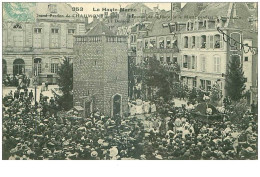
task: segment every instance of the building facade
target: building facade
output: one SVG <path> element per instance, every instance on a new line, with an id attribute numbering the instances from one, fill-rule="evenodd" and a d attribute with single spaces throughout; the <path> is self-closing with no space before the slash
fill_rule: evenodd
<path id="1" fill-rule="evenodd" d="M 29 21 L 25 19 L 24 21 L 18 19 L 7 17 L 3 19 L 3 57 L 2 61 L 3 65 L 3 75 L 8 74 L 12 76 L 17 75 L 24 74 L 29 77 L 38 76 L 40 83 L 47 80 L 51 83 L 56 83 L 58 67 L 62 63 L 64 56 L 73 59 L 73 35 L 85 33 L 85 27 L 86 19 L 77 17 L 77 13 L 73 11 L 71 6 L 65 3 L 36 3 L 27 11 L 32 11 L 33 18 Z M 20 4 L 26 4 L 25 2 Z"/>
<path id="2" fill-rule="evenodd" d="M 97 110 L 107 116 L 123 115 L 128 109 L 128 71 L 127 48 L 127 41 L 125 36 L 116 35 L 110 31 L 108 27 L 102 22 L 100 22 L 84 35 L 76 35 L 74 49 L 75 55 L 73 67 L 73 82 L 74 105 L 83 107 L 85 111 L 85 116 L 87 116 L 92 112 Z"/>
<path id="3" fill-rule="evenodd" d="M 180 51 L 179 53 L 181 62 L 181 73 L 182 81 L 190 88 L 194 87 L 199 88 L 205 91 L 210 91 L 212 87 L 215 83 L 218 83 L 222 92 L 223 96 L 226 96 L 225 87 L 225 81 L 229 63 L 232 58 L 239 60 L 243 68 L 246 81 L 246 90 L 251 90 L 252 93 L 251 87 L 256 80 L 257 70 L 252 71 L 254 67 L 252 64 L 255 63 L 255 58 L 257 54 L 253 56 L 251 52 L 245 53 L 246 47 L 243 50 L 241 45 L 232 40 L 233 38 L 240 43 L 250 46 L 257 46 L 257 42 L 253 44 L 252 40 L 254 35 L 256 40 L 258 35 L 250 29 L 250 23 L 249 19 L 251 15 L 245 3 L 214 3 L 205 5 L 202 10 L 197 16 L 197 18 L 188 18 L 185 20 L 180 21 L 185 24 L 185 29 L 180 32 L 180 41 L 179 45 Z M 220 28 L 226 35 L 221 34 L 217 29 Z M 251 103 L 254 96 L 251 93 Z M 181 14 L 183 18 L 186 14 Z"/>
<path id="4" fill-rule="evenodd" d="M 129 36 L 129 48 L 131 51 L 130 55 L 135 56 L 137 66 L 145 60 L 154 55 L 163 65 L 167 65 L 178 62 L 181 71 L 180 74 L 181 81 L 191 89 L 194 87 L 209 92 L 216 82 L 222 91 L 223 99 L 226 95 L 225 86 L 226 75 L 228 70 L 228 64 L 232 58 L 238 59 L 243 67 L 244 75 L 246 79 L 246 90 L 251 92 L 250 102 L 257 99 L 257 53 L 253 55 L 250 51 L 245 53 L 246 47 L 242 50 L 242 46 L 237 44 L 234 47 L 234 40 L 226 38 L 229 36 L 239 42 L 249 46 L 257 47 L 257 29 L 255 28 L 257 20 L 256 12 L 248 8 L 247 3 L 187 3 L 182 9 L 180 3 L 172 3 L 171 19 L 153 19 L 136 24 L 131 28 Z M 218 30 L 219 27 L 226 35 L 221 34 Z"/>

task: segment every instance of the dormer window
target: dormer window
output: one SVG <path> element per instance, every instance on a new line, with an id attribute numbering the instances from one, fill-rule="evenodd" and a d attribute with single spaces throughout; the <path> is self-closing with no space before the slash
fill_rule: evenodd
<path id="1" fill-rule="evenodd" d="M 162 38 L 160 38 L 159 43 L 159 48 L 162 49 L 164 48 L 164 39 Z"/>
<path id="2" fill-rule="evenodd" d="M 22 29 L 22 26 L 19 24 L 17 24 L 13 26 L 13 29 Z"/>
<path id="3" fill-rule="evenodd" d="M 194 23 L 190 22 L 190 31 L 194 30 L 193 29 L 193 24 Z"/>
<path id="4" fill-rule="evenodd" d="M 55 4 L 49 4 L 48 7 L 50 13 L 57 13 L 57 5 Z"/>
<path id="5" fill-rule="evenodd" d="M 190 27 L 190 23 L 188 21 L 187 26 L 187 31 L 189 31 Z"/>
<path id="6" fill-rule="evenodd" d="M 207 20 L 204 20 L 203 23 L 203 27 L 206 27 L 207 23 Z"/>

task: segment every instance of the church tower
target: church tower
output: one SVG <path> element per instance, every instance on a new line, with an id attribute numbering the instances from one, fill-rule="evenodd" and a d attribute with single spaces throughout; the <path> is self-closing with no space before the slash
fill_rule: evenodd
<path id="1" fill-rule="evenodd" d="M 126 36 L 122 36 L 116 35 L 112 32 L 109 29 L 104 23 L 100 21 L 84 35 L 75 35 L 74 48 L 75 58 L 73 64 L 73 101 L 75 106 L 80 106 L 84 108 L 85 116 L 89 116 L 91 112 L 98 110 L 102 113 L 107 116 L 123 115 L 128 109 L 128 69 L 127 46 L 127 41 Z"/>

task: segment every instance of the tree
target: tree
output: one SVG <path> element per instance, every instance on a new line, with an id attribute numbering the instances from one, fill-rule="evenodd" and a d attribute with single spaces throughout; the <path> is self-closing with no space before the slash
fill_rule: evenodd
<path id="1" fill-rule="evenodd" d="M 129 55 L 128 60 L 128 81 L 129 97 L 132 98 L 133 94 L 133 89 L 135 85 L 135 81 L 134 76 L 136 68 L 135 66 L 133 57 L 130 57 Z"/>
<path id="2" fill-rule="evenodd" d="M 228 70 L 226 80 L 226 87 L 227 93 L 233 101 L 237 101 L 241 99 L 243 96 L 243 92 L 245 89 L 245 83 L 246 81 L 244 77 L 244 74 L 240 60 L 237 55 L 237 57 L 232 57 L 230 62 L 228 66 Z"/>
<path id="3" fill-rule="evenodd" d="M 247 101 L 245 99 L 241 99 L 241 100 L 235 102 L 230 105 L 229 112 L 228 114 L 230 118 L 230 120 L 232 123 L 237 125 L 240 126 L 242 125 L 243 117 L 247 110 L 248 110 Z"/>
<path id="4" fill-rule="evenodd" d="M 58 100 L 59 105 L 66 110 L 68 110 L 72 108 L 73 106 L 73 97 L 72 93 L 73 85 L 73 65 L 68 57 L 64 57 L 63 63 L 62 64 L 59 69 L 58 73 L 57 73 L 59 77 L 58 82 L 58 84 L 63 94 Z"/>
<path id="5" fill-rule="evenodd" d="M 157 97 L 163 97 L 166 102 L 172 98 L 172 88 L 175 76 L 174 78 L 174 74 L 176 74 L 172 71 L 169 71 L 162 66 L 155 56 L 152 57 L 150 57 L 146 64 L 146 68 L 143 73 L 144 73 L 144 82 L 147 87 L 154 88 L 158 88 Z"/>
<path id="6" fill-rule="evenodd" d="M 215 83 L 212 88 L 210 94 L 210 100 L 213 105 L 217 106 L 218 103 L 222 97 L 222 92 L 218 83 Z"/>
<path id="7" fill-rule="evenodd" d="M 197 90 L 194 86 L 190 91 L 189 89 L 188 95 L 189 101 L 195 102 L 193 101 L 197 99 L 197 93 L 198 95 Z"/>

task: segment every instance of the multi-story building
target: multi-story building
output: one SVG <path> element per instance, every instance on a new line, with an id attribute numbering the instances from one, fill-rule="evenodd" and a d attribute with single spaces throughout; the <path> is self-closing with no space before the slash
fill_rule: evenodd
<path id="1" fill-rule="evenodd" d="M 89 115 L 92 111 L 98 110 L 103 114 L 109 116 L 114 116 L 117 114 L 121 115 L 127 111 L 128 107 L 128 71 L 127 48 L 127 43 L 126 36 L 115 35 L 103 22 L 99 22 L 84 35 L 75 35 L 74 51 L 75 55 L 73 67 L 73 97 L 74 105 L 84 107 L 85 112 L 85 116 Z"/>
<path id="2" fill-rule="evenodd" d="M 252 83 L 256 81 L 256 70 L 252 71 L 253 66 L 251 62 L 255 63 L 256 57 L 257 55 L 252 56 L 250 52 L 246 54 L 241 50 L 241 46 L 237 43 L 236 45 L 232 39 L 228 40 L 227 35 L 241 43 L 251 46 L 257 46 L 257 43 L 251 41 L 257 39 L 248 36 L 255 36 L 254 34 L 249 32 L 250 23 L 248 19 L 251 15 L 245 3 L 210 3 L 205 6 L 200 3 L 191 4 L 187 3 L 187 6 L 183 8 L 179 15 L 174 21 L 177 23 L 181 23 L 185 26 L 184 30 L 180 31 L 179 36 L 180 41 L 179 45 L 180 53 L 179 51 L 182 81 L 187 84 L 190 88 L 195 87 L 200 88 L 206 91 L 210 91 L 213 84 L 217 81 L 222 91 L 223 95 L 225 95 L 225 80 L 229 62 L 233 58 L 239 59 L 244 68 L 245 76 L 247 79 L 246 85 L 249 90 Z M 195 4 L 198 10 L 199 9 L 203 8 L 203 10 L 194 11 L 194 17 L 189 17 L 188 15 L 192 8 L 193 10 Z M 226 35 L 224 37 L 216 28 L 220 28 Z"/>
<path id="3" fill-rule="evenodd" d="M 63 3 L 29 3 L 32 6 L 14 10 L 20 10 L 22 15 L 26 15 L 24 19 L 20 18 L 9 13 L 4 13 L 3 22 L 3 61 L 2 59 L 3 67 L 3 75 L 10 74 L 10 75 L 25 74 L 29 77 L 38 76 L 40 83 L 49 80 L 50 83 L 56 83 L 58 68 L 64 57 L 73 58 L 73 35 L 85 33 L 85 23 L 88 21 L 78 16 L 78 15 L 69 4 Z M 19 3 L 19 6 L 14 5 L 11 3 L 4 3 L 4 12 L 10 6 L 19 7 L 27 4 L 28 3 Z"/>
<path id="4" fill-rule="evenodd" d="M 180 3 L 172 3 L 172 14 L 170 19 L 155 19 L 139 23 L 131 29 L 129 47 L 134 51 L 136 45 L 136 64 L 142 63 L 147 57 L 155 55 L 160 62 L 165 65 L 177 62 L 181 68 L 180 76 L 183 83 L 187 84 L 189 88 L 196 87 L 206 91 L 210 91 L 214 83 L 218 82 L 224 96 L 226 95 L 225 90 L 225 82 L 229 61 L 233 58 L 239 59 L 244 69 L 245 76 L 247 80 L 246 85 L 246 90 L 251 90 L 251 103 L 257 94 L 257 54 L 252 54 L 251 52 L 245 53 L 241 49 L 241 45 L 232 46 L 235 41 L 229 40 L 218 31 L 217 28 L 221 29 L 224 33 L 239 42 L 249 46 L 253 46 L 257 47 L 257 30 L 255 30 L 255 24 L 256 20 L 252 20 L 252 14 L 256 14 L 244 3 L 188 3 L 181 9 Z"/>

